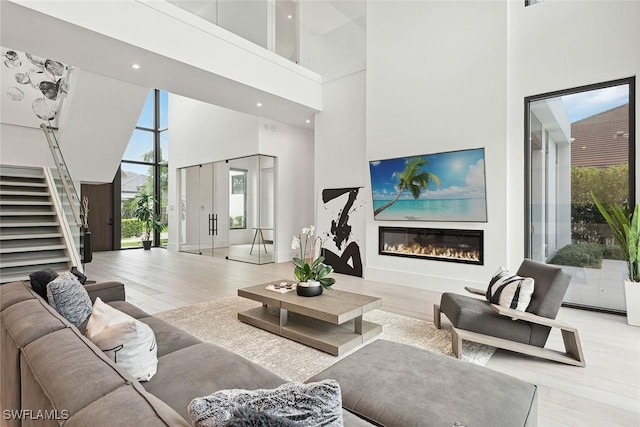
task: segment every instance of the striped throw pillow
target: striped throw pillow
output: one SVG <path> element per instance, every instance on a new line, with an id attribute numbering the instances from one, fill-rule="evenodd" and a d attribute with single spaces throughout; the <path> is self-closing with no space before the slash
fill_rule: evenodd
<path id="1" fill-rule="evenodd" d="M 530 303 L 534 288 L 534 278 L 522 277 L 512 273 L 503 267 L 499 267 L 491 280 L 487 289 L 486 296 L 487 300 L 491 303 L 521 311 L 525 311 Z"/>

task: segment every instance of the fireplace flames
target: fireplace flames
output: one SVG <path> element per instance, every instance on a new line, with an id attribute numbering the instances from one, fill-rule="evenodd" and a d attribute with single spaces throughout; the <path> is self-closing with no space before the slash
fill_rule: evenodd
<path id="1" fill-rule="evenodd" d="M 385 243 L 384 246 L 383 252 L 422 257 L 431 257 L 480 262 L 480 254 L 479 250 L 473 249 L 469 245 L 461 244 L 457 247 L 447 246 L 442 246 L 429 244 L 423 245 L 415 243 L 410 245 L 399 244 L 393 245 Z"/>

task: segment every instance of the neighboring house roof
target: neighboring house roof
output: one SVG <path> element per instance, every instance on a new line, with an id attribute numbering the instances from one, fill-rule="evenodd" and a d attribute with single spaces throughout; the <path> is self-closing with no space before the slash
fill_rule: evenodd
<path id="1" fill-rule="evenodd" d="M 123 200 L 133 198 L 138 193 L 140 188 L 145 185 L 147 179 L 147 175 L 139 174 L 132 172 L 127 172 L 125 177 L 124 171 L 121 183 L 121 191 Z M 125 196 L 126 194 L 131 196 Z"/>
<path id="2" fill-rule="evenodd" d="M 583 119 L 571 124 L 571 135 L 574 140 L 571 145 L 571 166 L 591 166 L 604 167 L 628 163 L 629 159 L 628 149 L 629 145 L 629 103 Z"/>

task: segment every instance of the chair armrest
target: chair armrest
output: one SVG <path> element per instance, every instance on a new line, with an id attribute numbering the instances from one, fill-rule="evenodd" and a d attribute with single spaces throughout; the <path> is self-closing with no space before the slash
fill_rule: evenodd
<path id="1" fill-rule="evenodd" d="M 571 331 L 577 331 L 575 328 L 550 318 L 539 316 L 532 313 L 519 311 L 514 309 L 509 308 L 494 304 L 491 304 L 491 308 L 498 314 L 517 320 L 522 320 L 545 326 L 558 328 Z"/>
<path id="2" fill-rule="evenodd" d="M 469 286 L 465 286 L 465 290 L 470 293 L 485 296 L 487 291 L 482 289 L 470 287 Z"/>
<path id="3" fill-rule="evenodd" d="M 93 303 L 97 297 L 100 297 L 102 301 L 106 302 L 113 301 L 125 301 L 125 291 L 123 283 L 113 281 L 111 282 L 105 282 L 90 284 L 84 286 L 88 293 Z"/>

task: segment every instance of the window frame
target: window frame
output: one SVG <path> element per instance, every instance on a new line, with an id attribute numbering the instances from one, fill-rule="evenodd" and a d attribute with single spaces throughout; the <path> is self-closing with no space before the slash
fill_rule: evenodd
<path id="1" fill-rule="evenodd" d="M 566 95 L 624 85 L 629 85 L 629 123 L 628 154 L 629 174 L 628 178 L 629 188 L 629 207 L 635 206 L 636 192 L 635 178 L 636 168 L 636 147 L 635 110 L 636 106 L 635 99 L 635 76 L 576 87 L 530 96 L 524 98 L 524 194 L 524 253 L 526 258 L 531 257 L 531 203 L 532 191 L 531 150 L 530 131 L 531 103 L 542 100 Z"/>

